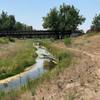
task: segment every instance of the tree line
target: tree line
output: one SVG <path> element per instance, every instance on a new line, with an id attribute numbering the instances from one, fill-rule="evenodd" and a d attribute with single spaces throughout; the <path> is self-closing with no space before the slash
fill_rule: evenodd
<path id="1" fill-rule="evenodd" d="M 90 31 L 100 32 L 100 14 L 95 14 L 97 15 L 93 18 L 92 25 L 91 26 Z"/>
<path id="2" fill-rule="evenodd" d="M 15 16 L 13 15 L 8 15 L 7 12 L 2 11 L 2 13 L 0 15 L 0 31 L 6 31 L 19 30 L 32 30 L 33 29 L 32 26 L 29 26 L 20 22 L 16 21 Z"/>
<path id="3" fill-rule="evenodd" d="M 43 28 L 49 30 L 55 31 L 59 31 L 63 33 L 65 31 L 66 31 L 70 30 L 74 32 L 75 31 L 80 30 L 78 29 L 79 25 L 80 25 L 85 22 L 86 18 L 84 17 L 82 16 L 84 15 L 80 15 L 80 11 L 77 9 L 72 5 L 66 5 L 64 2 L 58 9 L 56 8 L 50 9 L 50 10 L 44 18 L 43 16 Z M 14 30 L 33 30 L 32 26 L 29 26 L 20 22 L 17 22 L 14 16 L 12 15 L 8 15 L 6 12 L 2 11 L 2 13 L 0 15 L 0 31 L 11 30 L 9 31 Z M 96 15 L 93 19 L 92 24 L 89 30 L 87 31 L 100 31 L 100 14 Z"/>

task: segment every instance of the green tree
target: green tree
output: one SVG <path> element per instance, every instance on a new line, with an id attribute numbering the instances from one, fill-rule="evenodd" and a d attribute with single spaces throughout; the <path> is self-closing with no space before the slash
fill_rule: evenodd
<path id="1" fill-rule="evenodd" d="M 8 18 L 8 30 L 14 30 L 15 26 L 14 28 L 16 22 L 15 17 L 12 15 L 11 14 Z"/>
<path id="2" fill-rule="evenodd" d="M 15 30 L 23 30 L 23 24 L 19 22 L 16 22 L 15 26 Z"/>
<path id="3" fill-rule="evenodd" d="M 33 30 L 32 26 L 27 26 L 26 24 L 26 30 L 30 30 L 28 31 Z"/>
<path id="4" fill-rule="evenodd" d="M 2 11 L 2 14 L 0 16 L 0 30 L 10 30 L 14 29 L 14 26 L 16 22 L 15 17 L 13 15 L 9 15 L 8 17 L 7 12 Z"/>
<path id="5" fill-rule="evenodd" d="M 7 26 L 6 25 L 8 16 L 6 12 L 2 11 L 2 14 L 0 16 L 0 30 L 8 29 L 7 28 Z"/>
<path id="6" fill-rule="evenodd" d="M 58 28 L 59 24 L 59 15 L 57 14 L 59 14 L 56 8 L 54 8 L 50 10 L 50 14 L 49 12 L 46 17 L 43 17 L 43 22 L 44 20 L 43 27 L 48 29 L 50 30 L 54 30 L 53 31 L 59 30 L 59 26 Z"/>
<path id="7" fill-rule="evenodd" d="M 60 6 L 59 16 L 60 22 L 60 26 L 59 27 L 61 31 L 65 31 L 69 30 L 73 31 L 77 30 L 77 27 L 82 24 L 85 20 L 85 18 L 81 15 L 79 15 L 79 10 L 75 9 L 75 7 L 73 6 L 63 4 L 63 5 Z"/>
<path id="8" fill-rule="evenodd" d="M 79 10 L 75 9 L 75 7 L 73 6 L 68 5 L 64 4 L 60 6 L 59 10 L 58 10 L 55 8 L 50 10 L 50 11 L 45 18 L 44 16 L 43 19 L 43 27 L 47 29 L 54 30 L 58 30 L 59 32 L 59 30 L 63 32 L 64 31 L 70 30 L 73 31 L 77 30 L 78 26 L 82 24 L 85 20 L 85 18 L 81 15 L 79 14 Z"/>
<path id="9" fill-rule="evenodd" d="M 12 15 L 8 15 L 7 12 L 2 11 L 2 13 L 0 15 L 0 31 L 5 31 L 18 30 L 32 30 L 32 26 L 29 26 L 27 25 L 16 21 L 15 17 Z"/>
<path id="10" fill-rule="evenodd" d="M 91 29 L 91 31 L 100 31 L 100 14 L 96 15 L 93 19 Z"/>
<path id="11" fill-rule="evenodd" d="M 15 26 L 15 30 L 33 30 L 33 27 L 31 26 L 29 26 L 25 24 L 18 22 L 16 22 Z"/>

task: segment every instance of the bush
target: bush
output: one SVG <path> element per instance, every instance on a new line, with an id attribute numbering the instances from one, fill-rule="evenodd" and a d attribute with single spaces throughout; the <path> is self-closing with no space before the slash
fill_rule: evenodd
<path id="1" fill-rule="evenodd" d="M 71 44 L 71 38 L 67 37 L 65 37 L 64 40 L 65 45 L 67 45 Z"/>
<path id="2" fill-rule="evenodd" d="M 5 37 L 1 37 L 3 38 L 0 38 L 0 44 L 4 44 L 9 43 L 9 39 Z"/>
<path id="3" fill-rule="evenodd" d="M 6 44 L 10 42 L 15 42 L 15 39 L 11 37 L 1 37 L 0 40 L 0 44 Z"/>
<path id="4" fill-rule="evenodd" d="M 9 41 L 11 42 L 15 42 L 15 39 L 11 37 L 9 37 Z"/>

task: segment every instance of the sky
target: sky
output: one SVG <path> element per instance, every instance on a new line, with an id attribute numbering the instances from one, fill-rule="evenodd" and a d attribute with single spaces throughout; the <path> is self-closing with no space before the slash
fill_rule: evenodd
<path id="1" fill-rule="evenodd" d="M 29 25 L 32 25 L 34 29 L 41 29 L 39 30 L 43 29 L 42 25 L 43 21 L 42 18 L 44 15 L 45 17 L 48 12 L 49 12 L 51 8 L 56 7 L 58 8 L 61 4 L 65 3 L 69 5 L 74 5 L 79 11 L 80 9 L 80 14 L 84 16 L 86 19 L 85 23 L 80 26 L 79 28 L 84 30 L 85 31 L 89 29 L 91 24 L 92 24 L 93 17 L 97 14 L 99 14 L 100 12 L 100 0 L 1 0 L 0 3 L 0 13 L 3 10 L 7 12 L 9 13 L 7 14 L 11 14 L 15 16 L 16 20 Z"/>

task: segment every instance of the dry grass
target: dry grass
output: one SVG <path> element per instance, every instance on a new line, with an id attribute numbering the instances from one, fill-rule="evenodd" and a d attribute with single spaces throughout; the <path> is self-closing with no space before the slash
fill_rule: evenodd
<path id="1" fill-rule="evenodd" d="M 35 61 L 36 55 L 34 50 L 33 52 L 33 41 L 31 40 L 18 40 L 14 43 L 4 44 L 3 46 L 3 43 L 0 47 L 0 79 L 2 79 L 6 78 L 10 76 L 12 76 L 21 72 L 24 71 L 25 68 L 30 66 L 31 65 L 35 63 Z"/>

